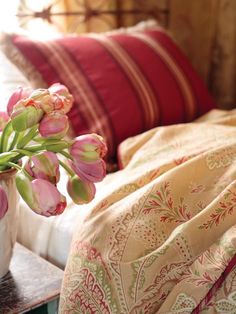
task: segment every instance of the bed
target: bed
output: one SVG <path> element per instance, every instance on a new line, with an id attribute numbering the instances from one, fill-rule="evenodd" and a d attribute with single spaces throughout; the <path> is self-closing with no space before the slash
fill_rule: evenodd
<path id="1" fill-rule="evenodd" d="M 42 88 L 58 81 L 68 86 L 76 101 L 70 114 L 71 136 L 89 132 L 99 133 L 106 139 L 109 150 L 107 161 L 108 174 L 102 182 L 96 185 L 97 191 L 96 198 L 88 205 L 76 206 L 68 200 L 68 206 L 64 213 L 57 217 L 46 218 L 35 214 L 22 202 L 20 207 L 18 241 L 38 254 L 65 270 L 59 313 L 236 313 L 235 275 L 236 251 L 234 214 L 236 202 L 235 168 L 236 144 L 235 139 L 236 109 L 228 111 L 219 109 L 198 75 L 166 30 L 153 20 L 132 27 L 101 34 L 69 35 L 46 41 L 39 41 L 20 34 L 3 34 L 1 41 L 1 59 L 6 70 L 5 83 L 7 74 L 12 73 L 8 86 L 10 91 L 17 85 L 30 85 L 36 88 Z M 66 175 L 62 174 L 59 189 L 66 195 Z"/>

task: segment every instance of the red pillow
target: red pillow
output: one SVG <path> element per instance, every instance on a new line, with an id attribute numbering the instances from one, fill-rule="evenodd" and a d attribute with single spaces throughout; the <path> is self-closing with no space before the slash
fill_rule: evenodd
<path id="1" fill-rule="evenodd" d="M 119 143 L 128 137 L 132 136 L 159 125 L 164 125 L 190 121 L 213 108 L 215 104 L 201 80 L 192 67 L 189 62 L 169 36 L 161 28 L 157 27 L 150 30 L 130 33 L 123 33 L 107 35 L 68 36 L 53 40 L 45 41 L 38 41 L 19 35 L 12 35 L 11 43 L 27 60 L 30 65 L 47 85 L 57 82 L 65 84 L 73 95 L 75 100 L 74 105 L 69 115 L 75 135 L 91 132 L 95 132 L 103 136 L 108 144 L 110 158 L 114 159 L 116 155 L 116 149 Z"/>

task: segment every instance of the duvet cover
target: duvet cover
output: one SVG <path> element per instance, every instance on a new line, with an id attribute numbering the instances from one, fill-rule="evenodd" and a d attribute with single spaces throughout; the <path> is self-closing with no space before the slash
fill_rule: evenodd
<path id="1" fill-rule="evenodd" d="M 124 141 L 119 148 L 119 158 L 121 170 L 109 176 L 110 184 L 95 200 L 76 229 L 66 267 L 60 301 L 60 313 L 142 314 L 219 313 L 236 313 L 236 110 L 228 111 L 214 110 L 193 123 L 182 124 L 156 128 Z"/>

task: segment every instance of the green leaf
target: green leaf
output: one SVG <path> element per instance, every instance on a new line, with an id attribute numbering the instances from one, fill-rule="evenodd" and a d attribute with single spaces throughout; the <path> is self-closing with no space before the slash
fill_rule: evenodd
<path id="1" fill-rule="evenodd" d="M 17 144 L 17 148 L 22 148 L 26 145 L 35 137 L 38 132 L 38 124 L 35 125 L 35 126 L 31 128 L 27 134 L 20 140 L 19 141 Z"/>
<path id="2" fill-rule="evenodd" d="M 17 152 L 4 152 L 0 154 L 0 165 L 3 165 L 10 161 L 11 161 L 20 154 Z"/>
<path id="3" fill-rule="evenodd" d="M 11 119 L 6 125 L 3 130 L 1 137 L 0 146 L 0 152 L 5 152 L 7 151 L 8 141 L 9 138 L 13 130 L 12 128 L 12 124 Z"/>
<path id="4" fill-rule="evenodd" d="M 64 148 L 65 149 L 69 147 L 69 143 L 65 141 L 56 141 L 58 142 L 47 144 L 48 143 L 44 143 L 44 145 L 47 151 L 56 152 L 56 153 L 59 152 L 57 153 L 61 152 Z"/>

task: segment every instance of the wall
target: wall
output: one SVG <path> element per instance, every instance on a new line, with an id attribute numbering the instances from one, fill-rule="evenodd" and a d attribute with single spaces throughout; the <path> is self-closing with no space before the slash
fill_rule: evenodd
<path id="1" fill-rule="evenodd" d="M 169 4 L 170 6 L 170 17 L 169 24 L 170 30 L 174 37 L 191 61 L 195 68 L 208 86 L 221 108 L 231 108 L 235 107 L 236 101 L 235 83 L 236 69 L 236 0 L 171 0 Z"/>

